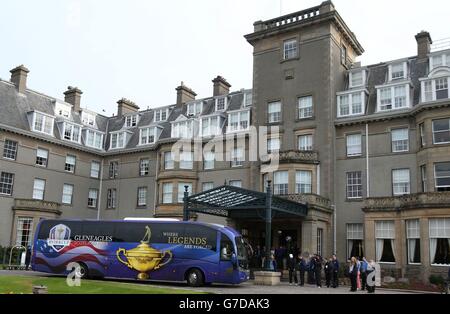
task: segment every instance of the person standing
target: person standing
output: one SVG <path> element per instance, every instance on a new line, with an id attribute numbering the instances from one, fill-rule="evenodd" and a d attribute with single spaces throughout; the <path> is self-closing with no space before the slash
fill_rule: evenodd
<path id="1" fill-rule="evenodd" d="M 331 284 L 331 280 L 333 271 L 333 267 L 332 258 L 329 258 L 324 267 L 324 268 L 326 283 L 327 288 L 330 288 Z"/>
<path id="2" fill-rule="evenodd" d="M 337 288 L 339 285 L 338 279 L 339 271 L 339 266 L 340 266 L 338 261 L 336 255 L 333 255 L 332 260 L 333 267 L 332 278 L 332 286 L 333 288 Z"/>
<path id="3" fill-rule="evenodd" d="M 306 267 L 307 269 L 306 263 L 302 255 L 300 253 L 298 256 L 299 261 L 298 262 L 298 267 L 300 279 L 299 286 L 303 287 L 304 285 L 305 279 L 305 275 Z"/>
<path id="4" fill-rule="evenodd" d="M 357 274 L 357 290 L 361 290 L 361 263 L 358 258 L 356 258 Z"/>
<path id="5" fill-rule="evenodd" d="M 365 257 L 364 256 L 361 262 L 360 272 L 361 276 L 361 290 L 364 291 L 365 291 L 367 284 L 367 271 L 368 263 Z"/>
<path id="6" fill-rule="evenodd" d="M 322 265 L 322 261 L 321 257 L 317 254 L 315 257 L 314 261 L 315 267 L 315 272 L 316 284 L 318 288 L 321 288 L 322 286 L 321 279 Z"/>
<path id="7" fill-rule="evenodd" d="M 313 255 L 310 255 L 309 258 L 307 266 L 308 276 L 307 275 L 308 284 L 315 284 L 316 280 L 315 279 L 315 260 Z"/>
<path id="8" fill-rule="evenodd" d="M 358 273 L 357 266 L 357 262 L 355 257 L 352 257 L 350 263 L 349 270 L 348 272 L 351 284 L 351 292 L 356 292 L 357 290 L 357 277 Z"/>
<path id="9" fill-rule="evenodd" d="M 289 254 L 287 264 L 289 272 L 289 284 L 292 285 L 293 285 L 293 278 L 296 285 L 297 283 L 298 285 L 298 281 L 296 273 L 296 260 L 293 254 Z"/>

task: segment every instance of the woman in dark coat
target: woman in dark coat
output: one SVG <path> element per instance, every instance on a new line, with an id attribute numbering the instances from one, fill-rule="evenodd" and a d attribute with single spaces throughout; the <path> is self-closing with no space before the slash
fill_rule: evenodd
<path id="1" fill-rule="evenodd" d="M 357 290 L 357 274 L 358 276 L 357 262 L 355 257 L 352 257 L 351 260 L 349 268 L 349 276 L 351 284 L 351 292 L 356 292 Z"/>

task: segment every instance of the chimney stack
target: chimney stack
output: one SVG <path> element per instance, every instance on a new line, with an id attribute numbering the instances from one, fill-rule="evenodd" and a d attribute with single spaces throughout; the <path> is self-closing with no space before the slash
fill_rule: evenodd
<path id="1" fill-rule="evenodd" d="M 213 95 L 214 97 L 218 96 L 227 95 L 229 94 L 229 90 L 231 86 L 227 81 L 226 79 L 221 76 L 217 76 L 216 78 L 211 81 L 215 84 L 213 84 Z"/>
<path id="2" fill-rule="evenodd" d="M 431 45 L 433 42 L 429 32 L 423 31 L 422 31 L 415 36 L 417 42 L 418 48 L 418 59 L 424 59 L 428 58 L 428 55 L 431 51 Z"/>
<path id="3" fill-rule="evenodd" d="M 24 65 L 20 65 L 10 71 L 11 75 L 11 82 L 15 84 L 18 91 L 18 92 L 23 94 L 26 90 L 27 86 L 27 76 L 29 72 L 29 71 Z"/>
<path id="4" fill-rule="evenodd" d="M 133 102 L 125 98 L 123 98 L 117 102 L 118 106 L 118 117 L 121 117 L 126 114 L 130 113 L 134 113 L 139 111 L 139 107 Z"/>
<path id="5" fill-rule="evenodd" d="M 73 106 L 73 110 L 76 112 L 80 112 L 81 108 L 81 96 L 83 93 L 80 89 L 76 87 L 68 86 L 67 90 L 68 91 L 64 92 L 65 98 L 64 97 L 65 102 L 70 104 Z"/>
<path id="6" fill-rule="evenodd" d="M 194 100 L 197 95 L 192 89 L 184 85 L 184 82 L 181 82 L 181 85 L 176 88 L 177 94 L 177 98 L 176 105 L 179 106 L 180 106 L 187 102 Z"/>

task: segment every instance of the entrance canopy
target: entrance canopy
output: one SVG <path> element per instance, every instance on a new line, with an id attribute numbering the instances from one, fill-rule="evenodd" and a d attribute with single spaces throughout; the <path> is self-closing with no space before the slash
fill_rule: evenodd
<path id="1" fill-rule="evenodd" d="M 269 202 L 272 213 L 272 218 L 282 218 L 307 217 L 308 206 L 305 204 L 298 203 L 275 196 L 270 196 L 271 201 L 267 202 L 267 198 L 268 194 L 264 193 L 231 186 L 223 186 L 194 195 L 185 198 L 185 211 L 200 213 L 229 218 L 264 219 Z"/>

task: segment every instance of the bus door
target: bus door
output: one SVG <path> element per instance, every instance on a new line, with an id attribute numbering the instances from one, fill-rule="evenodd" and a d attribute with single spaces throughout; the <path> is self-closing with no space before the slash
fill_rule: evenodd
<path id="1" fill-rule="evenodd" d="M 233 283 L 233 275 L 237 266 L 233 265 L 232 259 L 234 252 L 233 246 L 234 248 L 233 243 L 228 236 L 221 232 L 220 243 L 220 247 L 219 256 L 220 260 L 219 265 L 219 278 L 220 282 L 229 283 Z"/>

